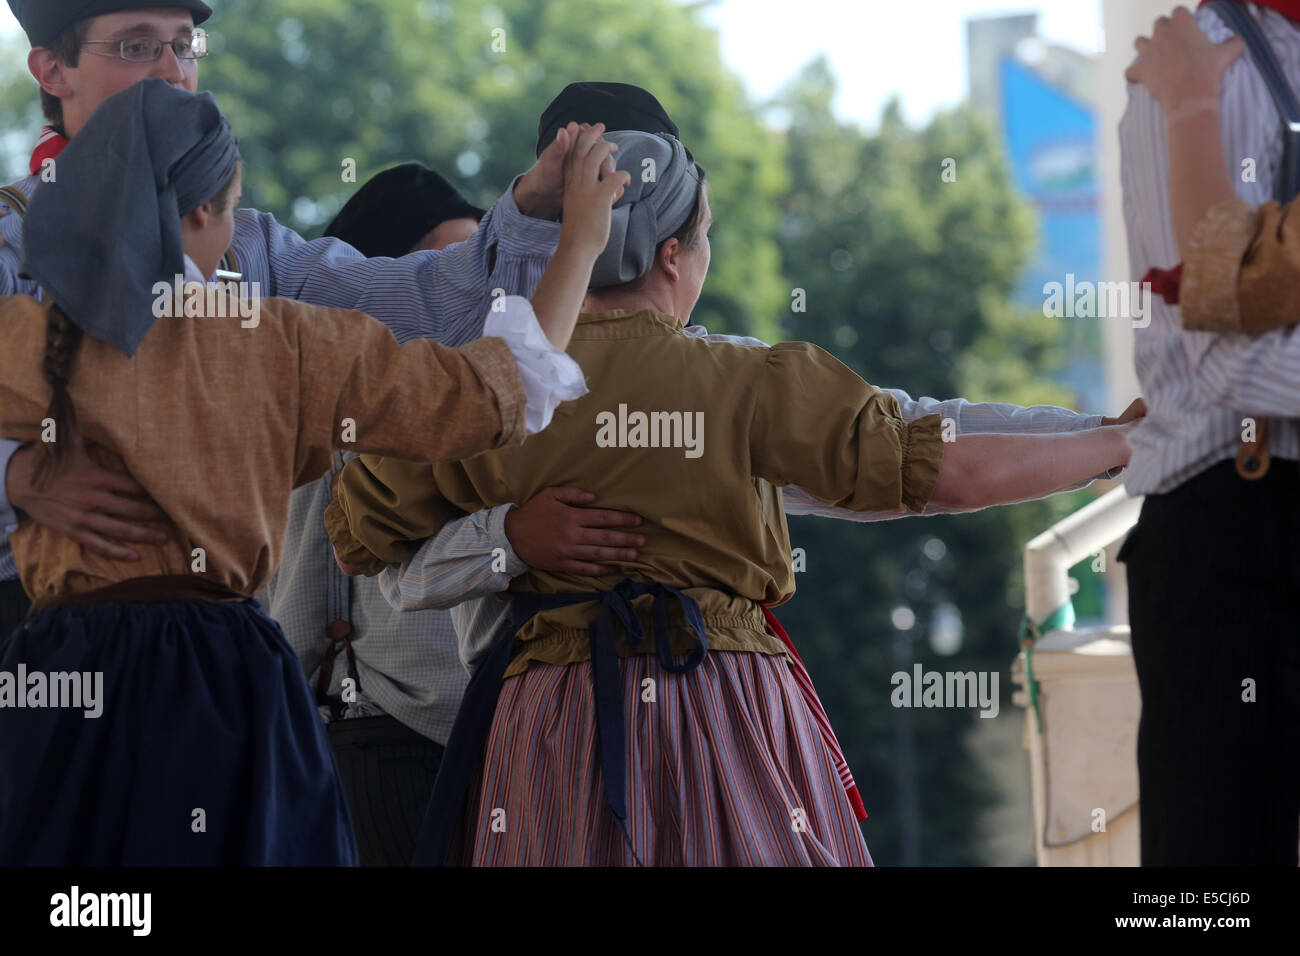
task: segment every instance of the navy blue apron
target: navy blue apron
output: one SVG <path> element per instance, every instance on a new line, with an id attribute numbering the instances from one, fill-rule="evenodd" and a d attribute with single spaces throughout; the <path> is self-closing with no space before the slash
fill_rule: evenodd
<path id="1" fill-rule="evenodd" d="M 253 600 L 223 603 L 178 600 L 53 606 L 28 617 L 0 648 L 0 671 L 100 675 L 96 707 L 43 707 L 0 707 L 0 866 L 261 865 L 356 866 L 358 849 L 326 734 L 300 663 L 278 626 Z"/>
<path id="2" fill-rule="evenodd" d="M 681 591 L 661 584 L 648 584 L 625 578 L 609 591 L 553 595 L 513 594 L 510 621 L 470 680 L 446 748 L 417 845 L 413 866 L 447 866 L 466 812 L 466 802 L 473 773 L 481 764 L 504 678 L 519 629 L 537 613 L 577 603 L 600 601 L 600 610 L 588 627 L 600 762 L 607 804 L 637 863 L 641 863 L 627 829 L 624 730 L 620 673 L 615 643 L 615 622 L 620 623 L 630 645 L 642 645 L 645 636 L 630 602 L 646 593 L 654 596 L 653 611 L 655 650 L 661 668 L 672 673 L 687 673 L 698 668 L 708 653 L 702 613 L 696 601 Z M 668 599 L 676 599 L 698 642 L 681 664 L 674 663 L 668 631 Z"/>

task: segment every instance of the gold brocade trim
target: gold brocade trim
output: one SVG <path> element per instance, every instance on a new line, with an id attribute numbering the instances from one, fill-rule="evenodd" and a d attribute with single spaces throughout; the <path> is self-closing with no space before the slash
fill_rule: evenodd
<path id="1" fill-rule="evenodd" d="M 1251 206 L 1237 198 L 1212 205 L 1192 234 L 1183 268 L 1179 294 L 1183 326 L 1188 330 L 1219 332 L 1241 331 L 1242 326 L 1238 285 L 1244 257 L 1256 234 L 1260 214 Z"/>

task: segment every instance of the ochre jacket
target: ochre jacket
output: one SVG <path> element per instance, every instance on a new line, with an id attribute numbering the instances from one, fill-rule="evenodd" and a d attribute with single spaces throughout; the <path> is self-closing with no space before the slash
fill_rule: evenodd
<path id="1" fill-rule="evenodd" d="M 23 584 L 37 606 L 140 577 L 189 575 L 241 596 L 252 596 L 265 584 L 280 556 L 292 490 L 329 470 L 331 449 L 366 450 L 429 460 L 452 459 L 523 439 L 526 397 L 517 364 L 502 338 L 483 338 L 456 350 L 422 339 L 399 345 L 385 326 L 361 312 L 320 307 L 283 299 L 261 299 L 257 327 L 243 328 L 239 319 L 204 316 L 158 319 L 133 357 L 87 335 L 77 356 L 69 388 L 84 439 L 93 443 L 92 457 L 111 470 L 130 473 L 169 517 L 165 544 L 132 543 L 141 560 L 127 563 L 102 557 L 42 525 L 26 521 L 10 536 Z M 52 392 L 42 372 L 48 307 L 27 296 L 0 297 L 0 437 L 39 443 Z M 241 315 L 233 299 L 223 314 Z"/>
<path id="2" fill-rule="evenodd" d="M 809 343 L 787 343 L 768 348 L 709 341 L 684 334 L 674 317 L 648 310 L 580 315 L 568 352 L 585 371 L 590 392 L 558 409 L 549 428 L 514 448 L 435 466 L 364 455 L 344 468 L 325 521 L 340 558 L 372 574 L 408 558 L 452 517 L 509 502 L 522 503 L 549 486 L 570 485 L 595 493 L 597 506 L 639 513 L 645 542 L 636 561 L 618 563 L 618 578 L 596 578 L 531 569 L 513 581 L 511 591 L 549 594 L 604 591 L 623 576 L 683 589 L 701 605 L 710 649 L 783 653 L 781 642 L 767 634 L 760 606 L 781 604 L 795 591 L 789 536 L 776 485 L 795 484 L 827 503 L 859 511 L 922 510 L 937 480 L 942 453 L 938 415 L 905 422 L 895 398 L 868 384 L 832 356 Z M 537 614 L 519 633 L 523 646 L 507 674 L 519 673 L 532 660 L 563 664 L 587 659 L 587 625 L 595 613 L 595 601 Z M 670 616 L 672 648 L 682 654 L 695 644 L 675 605 Z M 648 639 L 638 652 L 653 650 L 649 595 L 633 601 Z"/>

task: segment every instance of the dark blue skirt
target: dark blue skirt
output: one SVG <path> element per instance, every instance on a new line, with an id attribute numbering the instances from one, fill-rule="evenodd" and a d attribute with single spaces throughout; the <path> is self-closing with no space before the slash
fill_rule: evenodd
<path id="1" fill-rule="evenodd" d="M 87 716 L 88 707 L 47 706 L 72 699 L 65 680 L 60 701 L 47 692 L 45 707 L 0 706 L 0 865 L 357 865 L 357 852 L 349 815 L 326 733 L 298 660 L 277 625 L 252 601 L 220 604 L 176 600 L 162 603 L 113 603 L 54 607 L 26 619 L 0 648 L 0 680 L 26 666 L 28 700 L 34 700 L 32 673 L 102 673 L 101 715 Z"/>

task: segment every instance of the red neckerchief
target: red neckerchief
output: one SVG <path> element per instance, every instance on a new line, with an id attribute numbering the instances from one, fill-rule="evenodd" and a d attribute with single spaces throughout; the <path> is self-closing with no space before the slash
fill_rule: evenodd
<path id="1" fill-rule="evenodd" d="M 1161 269 L 1153 267 L 1142 277 L 1142 283 L 1150 283 L 1152 293 L 1161 296 L 1168 305 L 1179 305 L 1181 275 L 1184 268 L 1181 263 L 1171 269 Z"/>
<path id="2" fill-rule="evenodd" d="M 1151 284 L 1152 292 L 1163 297 L 1166 303 L 1173 305 L 1179 304 L 1179 294 L 1183 264 L 1179 264 L 1169 269 L 1151 267 L 1143 277 L 1142 282 Z M 1300 0 L 1248 0 L 1256 5 L 1269 8 L 1295 21 L 1300 23 Z M 1201 6 L 1210 0 L 1201 0 Z"/>
<path id="3" fill-rule="evenodd" d="M 46 159 L 54 159 L 67 145 L 70 140 L 48 125 L 43 127 L 29 164 L 29 170 L 34 175 L 40 172 Z"/>
<path id="4" fill-rule="evenodd" d="M 1300 0 L 1248 0 L 1256 5 L 1266 7 L 1274 10 L 1293 20 L 1300 21 Z M 1201 6 L 1209 0 L 1201 0 Z M 1247 0 L 1240 0 L 1241 3 Z"/>

